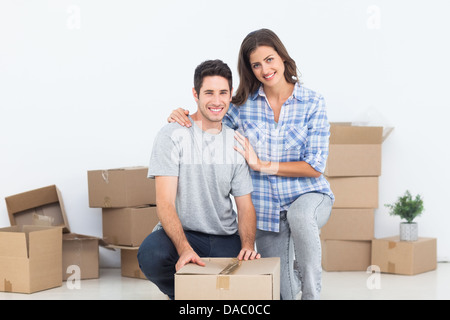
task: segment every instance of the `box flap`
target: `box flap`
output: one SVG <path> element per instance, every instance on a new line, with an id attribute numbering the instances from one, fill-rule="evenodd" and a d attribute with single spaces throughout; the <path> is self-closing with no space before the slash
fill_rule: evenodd
<path id="1" fill-rule="evenodd" d="M 393 130 L 394 127 L 390 120 L 384 115 L 374 106 L 371 106 L 363 110 L 357 115 L 353 118 L 351 124 L 354 126 L 374 126 L 383 128 L 382 141 L 383 143 Z"/>
<path id="2" fill-rule="evenodd" d="M 70 231 L 69 225 L 65 209 L 65 207 L 61 193 L 59 189 L 55 187 L 57 194 L 57 195 L 59 202 L 61 213 L 64 225 L 63 224 L 64 228 L 63 232 L 69 233 Z"/>
<path id="3" fill-rule="evenodd" d="M 3 228 L 0 229 L 0 257 L 11 257 L 28 258 L 28 249 L 27 243 L 26 234 L 22 232 L 20 227 L 16 226 L 11 227 Z"/>
<path id="4" fill-rule="evenodd" d="M 115 249 L 124 250 L 139 250 L 139 247 L 135 247 L 127 246 L 118 245 L 110 244 L 106 242 L 104 242 L 105 244 L 105 248 L 108 249 L 116 251 L 115 250 Z"/>
<path id="5" fill-rule="evenodd" d="M 23 226 L 24 232 L 28 234 L 29 250 L 29 257 L 40 256 L 44 256 L 62 250 L 62 227 L 31 226 Z"/>
<path id="6" fill-rule="evenodd" d="M 63 235 L 63 240 L 66 241 L 86 240 L 100 240 L 100 238 L 92 236 L 87 235 L 83 235 L 75 233 L 67 233 Z"/>
<path id="7" fill-rule="evenodd" d="M 11 196 L 5 198 L 5 200 L 9 214 L 13 214 L 19 212 L 44 205 L 54 203 L 59 201 L 58 196 L 55 184 L 50 186 L 46 187 L 22 193 Z"/>
<path id="8" fill-rule="evenodd" d="M 230 264 L 233 260 L 233 258 L 202 258 L 202 261 L 205 262 L 205 266 L 200 266 L 196 264 L 192 263 L 187 264 L 180 269 L 176 274 L 209 274 L 211 275 L 218 274 Z"/>
<path id="9" fill-rule="evenodd" d="M 357 126 L 351 125 L 347 123 L 331 123 L 330 130 L 330 144 L 381 144 L 383 141 L 383 127 L 365 126 Z"/>
<path id="10" fill-rule="evenodd" d="M 242 275 L 258 275 L 273 274 L 279 265 L 279 258 L 266 258 L 244 261 L 240 261 L 239 265 L 235 267 L 233 266 L 237 259 L 235 258 L 202 258 L 206 265 L 204 267 L 191 263 L 186 265 L 175 274 L 199 274 L 212 275 L 216 274 L 218 275 L 225 272 L 225 274 Z M 226 272 L 228 268 L 231 272 Z"/>
<path id="11" fill-rule="evenodd" d="M 25 192 L 11 196 L 5 198 L 11 225 L 30 225 L 35 223 L 40 224 L 45 224 L 49 222 L 53 217 L 52 225 L 65 227 L 64 232 L 70 232 L 67 218 L 61 194 L 57 187 L 54 185 Z M 48 217 L 46 222 L 43 223 L 42 216 Z"/>
<path id="12" fill-rule="evenodd" d="M 261 258 L 259 259 L 244 261 L 238 269 L 233 273 L 236 275 L 262 275 L 273 274 L 279 267 L 279 258 Z"/>
<path id="13" fill-rule="evenodd" d="M 113 249 L 109 247 L 108 243 L 107 243 L 102 239 L 98 237 L 88 235 L 84 235 L 75 233 L 64 233 L 63 236 L 63 241 L 83 241 L 94 240 L 98 240 L 99 245 L 108 249 Z M 138 249 L 139 247 L 135 248 Z"/>

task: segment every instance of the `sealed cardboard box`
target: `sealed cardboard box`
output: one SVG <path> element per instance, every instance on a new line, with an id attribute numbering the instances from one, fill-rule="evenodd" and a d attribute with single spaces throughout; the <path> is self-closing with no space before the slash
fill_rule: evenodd
<path id="1" fill-rule="evenodd" d="M 411 275 L 417 274 L 436 269 L 437 265 L 437 242 L 436 238 L 420 238 L 416 241 L 400 241 L 398 236 L 379 239 L 372 239 L 372 264 L 379 266 L 381 272 L 398 274 Z"/>
<path id="2" fill-rule="evenodd" d="M 48 186 L 11 196 L 5 198 L 7 208 L 11 225 L 43 225 L 60 226 L 64 228 L 64 232 L 70 232 L 70 230 L 61 194 L 59 190 L 55 185 Z"/>
<path id="3" fill-rule="evenodd" d="M 106 208 L 102 209 L 103 240 L 110 244 L 135 247 L 138 247 L 147 236 L 151 233 L 153 229 L 159 221 L 155 206 L 144 206 L 142 207 L 114 208 Z"/>
<path id="4" fill-rule="evenodd" d="M 28 226 L 13 226 L 0 229 L 0 291 L 22 293 L 31 293 L 61 286 L 62 282 L 62 227 Z"/>
<path id="5" fill-rule="evenodd" d="M 378 208 L 378 177 L 329 177 L 327 179 L 335 196 L 335 202 L 332 208 Z"/>
<path id="6" fill-rule="evenodd" d="M 147 280 L 147 279 L 140 269 L 139 264 L 137 257 L 139 247 L 134 247 L 115 245 L 108 244 L 107 247 L 108 248 L 115 250 L 117 249 L 121 251 L 121 275 L 124 277 L 143 279 Z"/>
<path id="7" fill-rule="evenodd" d="M 104 170 L 96 170 L 88 171 L 88 181 L 89 203 L 89 207 L 108 208 L 113 208 L 130 207 L 153 204 L 156 204 L 155 184 L 155 180 L 147 178 L 148 167 L 128 167 L 123 168 Z"/>
<path id="8" fill-rule="evenodd" d="M 137 255 L 139 247 L 121 247 L 121 275 L 124 277 L 128 277 L 142 279 L 148 280 L 147 279 L 140 269 L 138 260 Z"/>
<path id="9" fill-rule="evenodd" d="M 327 163 L 324 174 L 329 177 L 356 176 L 381 176 L 381 162 L 383 135 L 383 127 L 365 126 L 354 126 L 349 123 L 330 123 L 330 133 L 329 154 L 327 159 Z"/>
<path id="10" fill-rule="evenodd" d="M 322 268 L 326 271 L 366 271 L 371 264 L 371 241 L 347 240 L 322 240 Z"/>
<path id="11" fill-rule="evenodd" d="M 63 262 L 62 272 L 63 280 L 68 280 L 68 278 L 76 272 L 80 272 L 76 276 L 80 279 L 95 279 L 99 277 L 99 244 L 105 245 L 100 238 L 72 233 L 63 234 L 63 256 L 62 264 Z"/>
<path id="12" fill-rule="evenodd" d="M 372 240 L 374 237 L 374 209 L 354 208 L 333 208 L 328 222 L 322 227 L 320 235 L 321 239 L 326 240 L 326 239 L 343 240 Z"/>
<path id="13" fill-rule="evenodd" d="M 180 300 L 280 300 L 280 262 L 279 258 L 264 258 L 239 262 L 236 258 L 201 258 L 207 265 L 203 267 L 193 264 L 186 265 L 175 274 L 175 299 Z"/>

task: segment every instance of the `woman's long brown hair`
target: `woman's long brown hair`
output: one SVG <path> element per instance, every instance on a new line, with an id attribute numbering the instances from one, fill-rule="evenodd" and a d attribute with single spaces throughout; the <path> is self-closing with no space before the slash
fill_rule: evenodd
<path id="1" fill-rule="evenodd" d="M 243 41 L 240 48 L 238 63 L 238 71 L 240 79 L 239 85 L 233 98 L 232 103 L 237 106 L 243 105 L 247 100 L 250 94 L 254 94 L 261 84 L 255 76 L 250 65 L 250 54 L 260 46 L 268 46 L 273 48 L 280 56 L 284 61 L 285 67 L 285 71 L 284 75 L 287 82 L 293 84 L 298 81 L 297 70 L 296 63 L 289 55 L 285 47 L 277 35 L 272 31 L 268 29 L 259 29 L 248 34 Z"/>

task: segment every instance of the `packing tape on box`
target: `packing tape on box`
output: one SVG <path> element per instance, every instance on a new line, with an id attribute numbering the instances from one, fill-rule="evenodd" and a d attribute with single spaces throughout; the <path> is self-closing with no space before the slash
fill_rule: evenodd
<path id="1" fill-rule="evenodd" d="M 238 258 L 233 258 L 231 262 L 218 274 L 223 275 L 228 275 L 232 274 L 241 264 L 243 262 L 237 259 Z"/>
<path id="2" fill-rule="evenodd" d="M 102 177 L 106 184 L 107 183 L 108 185 L 109 181 L 109 174 L 108 170 L 102 170 Z"/>
<path id="3" fill-rule="evenodd" d="M 389 262 L 388 263 L 388 273 L 395 273 L 395 263 Z"/>
<path id="4" fill-rule="evenodd" d="M 216 289 L 229 290 L 229 285 L 230 279 L 229 275 L 230 275 L 241 265 L 242 261 L 241 261 L 236 258 L 234 258 L 219 274 L 217 277 L 216 288 Z"/>
<path id="5" fill-rule="evenodd" d="M 108 208 L 111 207 L 111 199 L 108 197 L 104 197 L 104 201 L 103 206 L 104 208 Z"/>
<path id="6" fill-rule="evenodd" d="M 216 289 L 227 290 L 229 290 L 229 278 L 231 278 L 227 275 L 218 275 L 216 285 Z"/>
<path id="7" fill-rule="evenodd" d="M 43 214 L 33 213 L 33 225 L 50 226 L 52 226 L 54 221 L 54 217 L 42 215 Z M 37 209 L 36 210 L 37 212 Z"/>
<path id="8" fill-rule="evenodd" d="M 4 291 L 7 292 L 12 292 L 12 283 L 5 278 L 4 281 Z"/>
<path id="9" fill-rule="evenodd" d="M 395 273 L 395 263 L 388 261 L 388 273 Z M 397 243 L 393 241 L 389 241 L 388 244 L 388 250 L 396 248 Z"/>

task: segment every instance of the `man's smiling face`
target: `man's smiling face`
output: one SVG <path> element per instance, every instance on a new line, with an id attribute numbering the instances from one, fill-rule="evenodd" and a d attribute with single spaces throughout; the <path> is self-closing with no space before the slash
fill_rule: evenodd
<path id="1" fill-rule="evenodd" d="M 198 106 L 199 115 L 203 124 L 209 126 L 217 124 L 221 124 L 223 118 L 227 112 L 232 98 L 232 90 L 229 86 L 229 82 L 226 78 L 219 76 L 205 76 L 199 94 L 193 88 L 193 94 Z"/>

